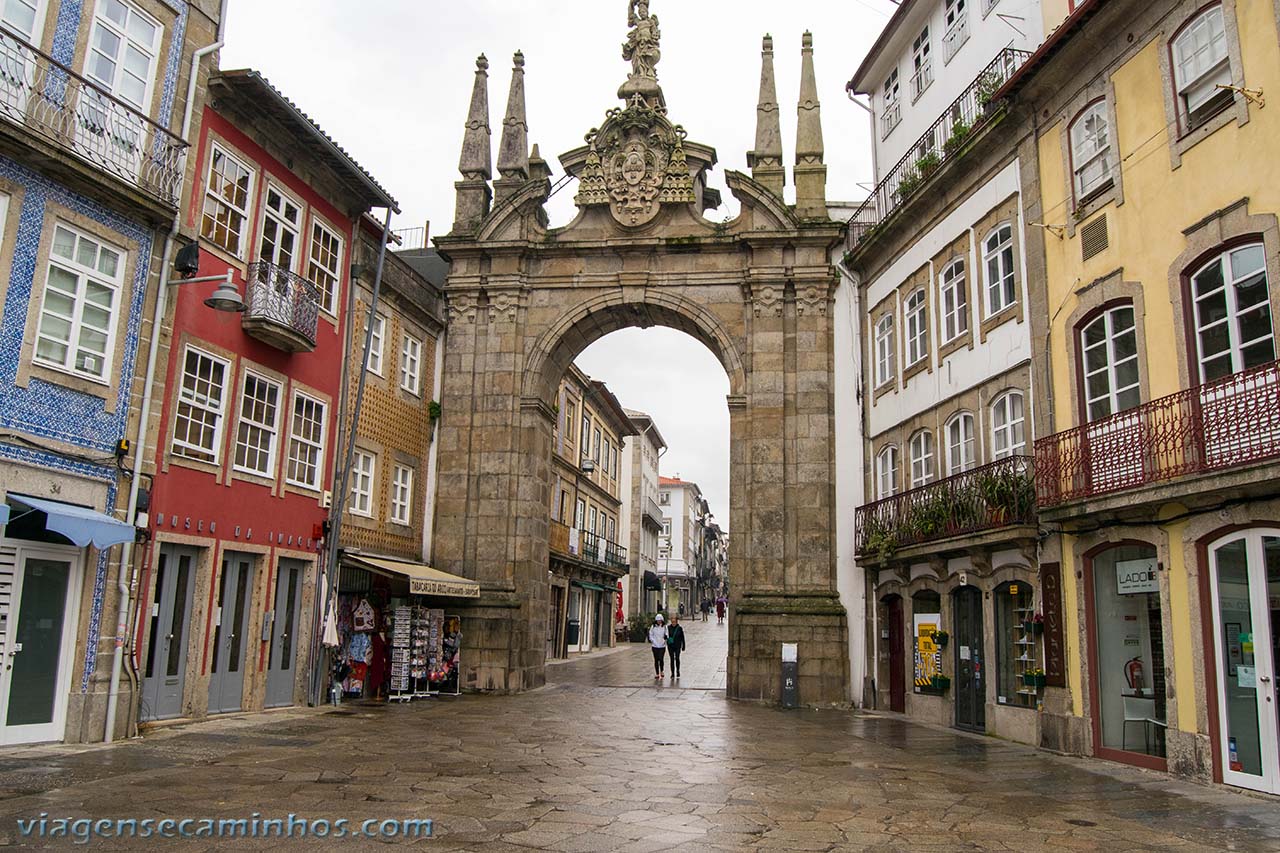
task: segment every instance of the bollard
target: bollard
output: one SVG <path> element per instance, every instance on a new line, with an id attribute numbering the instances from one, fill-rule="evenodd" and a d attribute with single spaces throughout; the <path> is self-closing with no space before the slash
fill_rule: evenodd
<path id="1" fill-rule="evenodd" d="M 799 707 L 798 683 L 798 644 L 794 643 L 782 643 L 781 668 L 782 681 L 781 704 L 784 709 L 795 709 Z"/>

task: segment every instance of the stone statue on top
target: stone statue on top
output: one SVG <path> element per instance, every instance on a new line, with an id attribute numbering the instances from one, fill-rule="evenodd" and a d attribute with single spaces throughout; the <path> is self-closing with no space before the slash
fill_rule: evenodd
<path id="1" fill-rule="evenodd" d="M 649 13 L 649 0 L 630 0 L 628 15 L 629 30 L 627 40 L 622 46 L 622 57 L 633 65 L 627 82 L 619 89 L 619 97 L 628 100 L 638 93 L 654 106 L 653 101 L 661 98 L 661 91 L 657 83 L 656 67 L 661 58 L 659 18 Z"/>

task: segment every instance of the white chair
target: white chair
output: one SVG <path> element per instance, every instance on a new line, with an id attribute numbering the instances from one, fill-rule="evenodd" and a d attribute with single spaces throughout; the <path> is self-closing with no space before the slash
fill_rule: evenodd
<path id="1" fill-rule="evenodd" d="M 1127 729 L 1128 725 L 1135 722 L 1143 724 L 1145 738 L 1147 722 L 1154 722 L 1155 702 L 1154 697 L 1144 697 L 1123 695 L 1122 749 L 1127 750 Z"/>

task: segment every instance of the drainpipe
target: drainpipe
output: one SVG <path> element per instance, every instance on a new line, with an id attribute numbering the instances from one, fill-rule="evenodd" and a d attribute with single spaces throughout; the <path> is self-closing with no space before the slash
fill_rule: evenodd
<path id="1" fill-rule="evenodd" d="M 438 476 L 439 418 L 432 426 L 432 433 L 427 462 L 427 474 L 422 549 L 422 555 L 425 562 L 433 562 L 435 508 Z M 435 348 L 436 352 L 432 401 L 439 401 L 442 395 L 443 367 L 448 327 L 444 327 L 436 339 Z"/>
<path id="2" fill-rule="evenodd" d="M 136 517 L 141 471 L 146 453 L 147 428 L 152 404 L 159 344 L 167 308 L 167 294 L 170 280 L 171 262 L 175 239 L 180 227 L 182 205 L 180 191 L 179 204 L 163 246 L 159 287 L 154 307 L 143 393 L 135 441 L 126 520 L 133 524 Z M 118 581 L 118 606 L 115 645 L 106 714 L 104 741 L 110 744 L 113 740 L 116 714 L 126 641 L 130 633 L 131 591 L 137 582 L 137 570 L 133 563 L 133 541 L 122 544 Z M 224 46 L 223 32 L 228 0 L 221 0 L 216 41 L 193 53 L 183 120 L 180 137 L 187 142 L 192 122 L 198 71 L 202 59 Z M 130 574 L 126 582 L 126 566 Z"/>

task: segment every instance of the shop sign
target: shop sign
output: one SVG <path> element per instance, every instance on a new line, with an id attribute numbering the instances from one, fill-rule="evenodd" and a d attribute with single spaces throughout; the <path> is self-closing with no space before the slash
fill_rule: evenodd
<path id="1" fill-rule="evenodd" d="M 453 582 L 442 580 L 419 578 L 411 578 L 410 591 L 412 595 L 433 595 L 468 598 L 480 598 L 479 586 L 474 584 Z"/>
<path id="2" fill-rule="evenodd" d="M 1042 606 L 1043 624 L 1043 645 L 1045 661 L 1046 684 L 1050 686 L 1066 687 L 1066 677 L 1062 614 L 1061 569 L 1059 563 L 1043 563 L 1040 569 L 1043 597 Z"/>
<path id="3" fill-rule="evenodd" d="M 1158 579 L 1156 574 L 1157 564 L 1154 558 L 1116 562 L 1117 591 L 1121 595 L 1152 593 L 1158 593 L 1159 589 Z"/>

